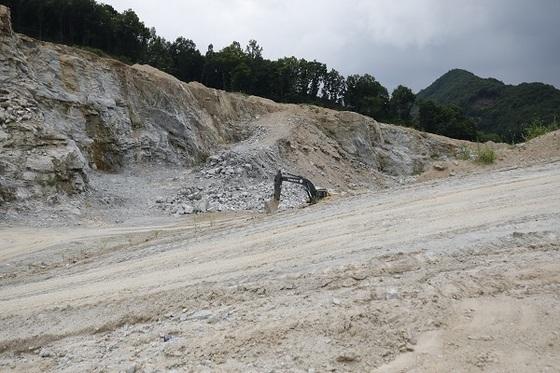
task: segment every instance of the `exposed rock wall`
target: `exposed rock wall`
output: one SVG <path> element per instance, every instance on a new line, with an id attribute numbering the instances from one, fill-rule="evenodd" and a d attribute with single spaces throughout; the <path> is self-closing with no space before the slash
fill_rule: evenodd
<path id="1" fill-rule="evenodd" d="M 77 145 L 71 138 L 51 127 L 44 125 L 44 117 L 41 106 L 34 96 L 33 72 L 30 68 L 25 55 L 20 50 L 21 41 L 11 30 L 9 9 L 0 5 L 0 203 L 18 198 L 25 199 L 35 195 L 50 194 L 59 191 L 70 193 L 82 191 L 87 183 L 87 177 L 84 169 L 87 165 Z"/>
<path id="2" fill-rule="evenodd" d="M 0 5 L 0 201 L 46 195 L 61 191 L 72 193 L 82 191 L 87 185 L 87 174 L 95 170 L 115 172 L 132 164 L 145 162 L 192 166 L 202 161 L 222 145 L 236 140 L 244 134 L 237 124 L 276 109 L 277 105 L 266 100 L 250 99 L 205 88 L 197 84 L 188 85 L 147 67 L 132 67 L 73 48 L 40 42 L 11 32 L 9 9 Z"/>

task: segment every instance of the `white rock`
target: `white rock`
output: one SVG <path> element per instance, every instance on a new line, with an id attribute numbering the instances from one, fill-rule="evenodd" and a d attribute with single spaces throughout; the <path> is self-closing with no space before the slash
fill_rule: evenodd
<path id="1" fill-rule="evenodd" d="M 184 204 L 182 206 L 183 214 L 192 214 L 194 211 L 194 207 L 192 205 Z"/>
<path id="2" fill-rule="evenodd" d="M 209 207 L 209 202 L 207 198 L 202 198 L 197 205 L 195 209 L 196 212 L 207 212 L 207 211 Z"/>
<path id="3" fill-rule="evenodd" d="M 201 311 L 197 311 L 192 314 L 187 316 L 187 320 L 205 320 L 210 318 L 213 314 L 211 311 L 207 310 L 199 310 Z"/>
<path id="4" fill-rule="evenodd" d="M 434 163 L 433 166 L 434 169 L 438 171 L 443 171 L 447 169 L 449 167 L 446 164 L 442 163 Z"/>
<path id="5" fill-rule="evenodd" d="M 51 355 L 53 354 L 49 351 L 43 348 L 41 348 L 40 352 L 39 350 L 39 355 L 41 358 L 45 358 L 53 356 Z"/>

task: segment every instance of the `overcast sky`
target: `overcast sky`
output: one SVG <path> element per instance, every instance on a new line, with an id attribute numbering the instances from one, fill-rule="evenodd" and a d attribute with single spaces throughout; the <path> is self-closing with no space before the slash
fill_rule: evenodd
<path id="1" fill-rule="evenodd" d="M 155 27 L 160 35 L 172 40 L 181 35 L 193 40 L 203 54 L 211 42 L 217 51 L 235 40 L 245 46 L 250 39 L 256 39 L 264 49 L 264 57 L 273 59 L 290 56 L 323 62 L 346 75 L 370 73 L 391 90 L 400 83 L 418 91 L 452 68 L 462 68 L 484 77 L 494 77 L 511 84 L 540 81 L 560 87 L 560 0 L 314 0 L 103 0 L 120 11 L 130 8 L 134 10 L 148 27 Z"/>

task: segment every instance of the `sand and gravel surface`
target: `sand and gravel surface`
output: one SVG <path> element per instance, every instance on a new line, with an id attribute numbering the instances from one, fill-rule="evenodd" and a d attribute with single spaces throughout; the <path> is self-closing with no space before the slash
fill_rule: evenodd
<path id="1" fill-rule="evenodd" d="M 321 204 L 268 216 L 263 214 L 209 214 L 177 218 L 141 219 L 117 225 L 91 225 L 34 229 L 11 225 L 0 226 L 0 371 L 139 371 L 195 371 L 316 372 L 329 371 L 432 372 L 436 371 L 557 372 L 560 365 L 560 197 L 560 162 L 513 168 L 417 184 L 349 197 L 335 197 Z"/>

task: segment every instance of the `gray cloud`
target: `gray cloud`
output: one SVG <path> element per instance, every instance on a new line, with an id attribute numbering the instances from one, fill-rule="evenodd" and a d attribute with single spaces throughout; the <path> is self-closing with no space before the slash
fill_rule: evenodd
<path id="1" fill-rule="evenodd" d="M 265 48 L 264 55 L 269 58 L 293 56 L 320 60 L 345 74 L 370 73 L 390 89 L 401 83 L 417 90 L 425 87 L 440 75 L 452 68 L 464 68 L 482 76 L 490 76 L 515 84 L 525 81 L 541 81 L 560 87 L 560 1 L 556 0 L 421 0 L 321 0 L 208 0 L 204 1 L 182 0 L 155 1 L 147 0 L 104 0 L 119 10 L 133 8 L 148 26 L 154 26 L 160 34 L 171 40 L 180 35 L 193 39 L 203 53 L 211 42 L 217 50 L 235 40 L 243 44 L 254 37 Z"/>

